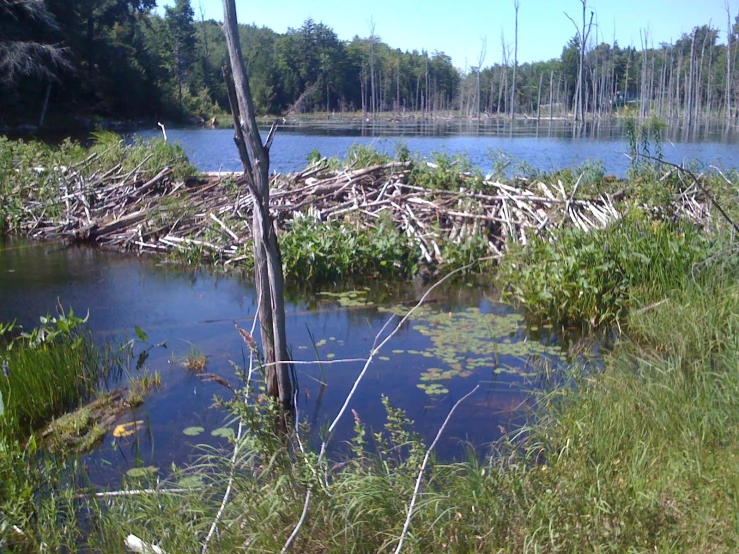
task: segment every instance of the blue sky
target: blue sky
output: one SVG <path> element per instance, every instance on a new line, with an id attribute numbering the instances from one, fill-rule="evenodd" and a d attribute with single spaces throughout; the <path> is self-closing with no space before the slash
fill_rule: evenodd
<path id="1" fill-rule="evenodd" d="M 502 56 L 501 32 L 513 53 L 515 13 L 512 0 L 373 0 L 366 2 L 339 0 L 236 0 L 239 22 L 268 27 L 282 33 L 289 27 L 298 28 L 308 17 L 331 27 L 341 39 L 347 40 L 356 35 L 369 37 L 371 21 L 375 21 L 375 33 L 388 45 L 406 50 L 440 50 L 451 56 L 455 67 L 477 66 L 483 36 L 487 38 L 487 54 L 484 67 L 500 61 Z M 726 37 L 726 14 L 724 0 L 588 0 L 588 11 L 593 10 L 597 21 L 599 38 L 612 43 L 614 36 L 621 46 L 641 46 L 640 32 L 647 30 L 650 44 L 673 41 L 696 26 L 711 23 L 720 30 L 719 40 L 724 42 Z M 582 18 L 581 0 L 520 0 L 519 19 L 519 63 L 544 60 L 559 56 L 565 43 L 575 34 L 575 28 L 563 12 L 580 22 Z M 190 0 L 198 20 L 202 9 L 207 19 L 223 20 L 222 0 Z M 739 6 L 739 0 L 730 0 L 732 23 Z M 160 0 L 160 5 L 172 4 L 173 0 Z"/>

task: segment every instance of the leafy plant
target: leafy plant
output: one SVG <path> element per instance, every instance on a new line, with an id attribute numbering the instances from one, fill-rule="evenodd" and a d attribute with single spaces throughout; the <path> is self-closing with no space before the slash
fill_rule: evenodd
<path id="1" fill-rule="evenodd" d="M 642 213 L 636 211 L 604 230 L 588 233 L 572 228 L 560 229 L 552 242 L 536 237 L 528 247 L 520 248 L 503 260 L 496 278 L 509 296 L 521 302 L 529 313 L 536 318 L 566 323 L 599 325 L 623 318 L 635 297 L 644 300 L 660 294 L 665 294 L 689 273 L 693 264 L 708 257 L 711 250 L 710 241 L 689 223 L 651 220 Z"/>

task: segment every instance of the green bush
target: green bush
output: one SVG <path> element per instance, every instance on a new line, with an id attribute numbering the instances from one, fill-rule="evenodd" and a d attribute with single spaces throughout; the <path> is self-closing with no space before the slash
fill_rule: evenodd
<path id="1" fill-rule="evenodd" d="M 376 229 L 364 229 L 349 223 L 323 223 L 311 218 L 300 218 L 293 221 L 290 227 L 280 238 L 283 265 L 286 277 L 307 281 L 332 281 L 356 277 L 405 277 L 413 274 L 417 268 L 418 252 L 407 238 L 389 221 L 381 220 Z"/>
<path id="2" fill-rule="evenodd" d="M 623 318 L 636 296 L 641 300 L 657 299 L 666 294 L 690 272 L 693 264 L 706 258 L 711 249 L 711 241 L 690 223 L 651 220 L 636 210 L 604 230 L 587 233 L 575 228 L 561 228 L 552 241 L 536 238 L 526 247 L 519 247 L 503 260 L 496 278 L 508 296 L 522 303 L 527 311 L 536 318 L 568 324 L 586 324 L 597 325 Z"/>

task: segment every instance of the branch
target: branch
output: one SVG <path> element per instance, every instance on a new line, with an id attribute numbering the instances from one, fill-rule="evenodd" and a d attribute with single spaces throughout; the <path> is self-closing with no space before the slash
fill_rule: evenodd
<path id="1" fill-rule="evenodd" d="M 431 454 L 455 411 L 459 405 L 479 389 L 479 383 L 468 393 L 456 402 L 448 414 L 438 432 L 434 440 L 426 452 L 416 482 L 413 495 L 409 506 L 406 521 L 394 554 L 399 554 L 402 548 L 404 540 L 410 526 L 414 509 L 421 485 L 423 476 Z"/>

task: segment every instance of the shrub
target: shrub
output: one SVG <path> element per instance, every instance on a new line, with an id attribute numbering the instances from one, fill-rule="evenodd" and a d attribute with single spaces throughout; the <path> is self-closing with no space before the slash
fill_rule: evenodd
<path id="1" fill-rule="evenodd" d="M 552 241 L 536 238 L 526 247 L 513 251 L 501 264 L 497 279 L 508 295 L 521 303 L 536 318 L 565 323 L 600 325 L 622 318 L 636 296 L 643 300 L 652 299 L 668 293 L 688 273 L 695 262 L 705 259 L 710 251 L 710 241 L 689 223 L 651 220 L 642 213 L 636 211 L 604 230 L 587 233 L 573 228 L 565 228 L 558 231 Z"/>

